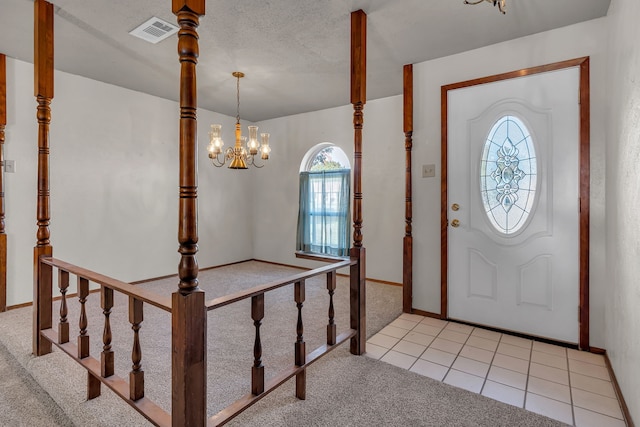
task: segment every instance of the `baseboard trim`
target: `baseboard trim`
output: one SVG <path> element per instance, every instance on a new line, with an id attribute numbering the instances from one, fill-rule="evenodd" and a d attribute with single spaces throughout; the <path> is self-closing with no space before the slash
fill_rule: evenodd
<path id="1" fill-rule="evenodd" d="M 31 302 L 28 302 L 24 303 L 13 305 L 7 307 L 7 311 L 12 310 L 28 307 L 32 306 L 34 304 Z"/>
<path id="2" fill-rule="evenodd" d="M 177 273 L 152 278 L 129 282 L 132 285 L 137 285 L 141 284 L 169 278 L 173 277 L 177 277 Z M 199 268 L 199 271 L 205 271 L 234 265 L 250 261 L 253 259 L 248 259 L 246 260 L 238 261 L 229 263 L 212 266 L 201 268 Z"/>
<path id="3" fill-rule="evenodd" d="M 599 351 L 602 351 L 605 359 L 606 366 L 609 372 L 615 392 L 621 407 L 624 419 L 626 423 L 627 427 L 636 427 L 631 417 L 630 412 L 618 383 L 613 369 L 610 360 L 606 351 L 602 349 L 595 349 Z M 592 349 L 593 352 L 593 346 Z"/>
<path id="4" fill-rule="evenodd" d="M 310 270 L 310 268 L 303 267 L 287 264 L 263 260 L 259 259 L 252 259 L 252 261 L 261 262 L 274 265 L 305 270 Z M 398 286 L 403 287 L 402 283 L 380 280 L 381 279 L 366 278 L 366 281 L 370 282 L 383 284 L 393 286 Z M 311 257 L 298 257 L 301 258 L 313 260 L 320 262 L 326 262 L 327 259 L 319 257 L 320 258 Z M 343 277 L 350 277 L 346 274 L 337 273 L 338 276 Z"/>
<path id="5" fill-rule="evenodd" d="M 14 305 L 7 307 L 7 311 L 9 310 L 13 310 L 23 308 L 30 307 L 34 304 L 31 302 L 25 302 L 27 303 L 23 303 Z M 77 297 L 77 293 L 66 294 L 66 298 L 72 298 Z M 52 297 L 52 301 L 56 301 L 61 300 L 62 297 L 63 296 L 60 295 Z M 92 289 L 88 292 L 90 293 L 95 293 L 100 292 L 100 288 L 96 288 L 98 289 Z"/>
<path id="6" fill-rule="evenodd" d="M 253 261 L 279 266 L 304 270 L 310 270 L 310 268 L 275 262 L 252 258 L 244 260 L 202 268 L 198 271 L 205 271 L 241 264 L 246 262 Z M 173 277 L 177 277 L 177 274 L 172 274 L 130 282 L 131 285 L 137 285 L 165 279 Z M 367 278 L 366 281 L 384 284 L 394 286 L 404 286 L 400 283 L 376 279 Z M 7 310 L 13 310 L 32 306 L 32 302 L 23 303 L 9 306 L 8 305 Z M 53 298 L 54 302 L 58 300 L 62 297 L 58 296 Z M 74 297 L 78 294 L 68 294 L 67 297 Z M 100 288 L 89 291 L 92 292 L 99 292 Z M 343 274 L 339 274 L 337 276 L 348 277 L 348 275 Z"/>
<path id="7" fill-rule="evenodd" d="M 412 308 L 410 313 L 408 314 L 415 314 L 427 317 L 439 319 L 443 319 L 442 318 L 441 314 L 421 310 L 413 308 Z"/>
<path id="8" fill-rule="evenodd" d="M 252 259 L 248 261 L 254 261 L 268 264 L 273 265 L 285 267 L 298 269 L 307 271 L 311 269 L 309 268 L 298 266 L 282 263 L 257 259 Z"/>

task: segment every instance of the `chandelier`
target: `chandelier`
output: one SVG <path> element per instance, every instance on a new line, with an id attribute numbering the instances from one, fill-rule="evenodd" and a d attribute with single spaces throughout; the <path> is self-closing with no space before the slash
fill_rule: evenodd
<path id="1" fill-rule="evenodd" d="M 506 0 L 464 0 L 464 4 L 476 5 L 481 3 L 485 1 L 492 3 L 495 7 L 497 5 L 501 13 L 504 14 L 506 13 Z"/>
<path id="2" fill-rule="evenodd" d="M 222 148 L 224 144 L 221 137 L 221 130 L 222 126 L 219 124 L 212 124 L 210 134 L 210 142 L 208 147 L 209 157 L 213 165 L 217 167 L 222 167 L 228 160 L 230 162 L 228 167 L 232 169 L 247 169 L 249 165 L 259 168 L 264 166 L 255 163 L 254 157 L 260 152 L 262 160 L 268 160 L 271 149 L 269 145 L 269 133 L 261 133 L 261 144 L 257 138 L 258 126 L 248 126 L 249 134 L 249 139 L 242 135 L 239 110 L 240 106 L 239 84 L 240 78 L 245 77 L 244 73 L 236 71 L 231 74 L 237 79 L 237 110 L 235 130 L 235 145 L 224 150 Z M 246 141 L 246 148 L 242 145 Z"/>

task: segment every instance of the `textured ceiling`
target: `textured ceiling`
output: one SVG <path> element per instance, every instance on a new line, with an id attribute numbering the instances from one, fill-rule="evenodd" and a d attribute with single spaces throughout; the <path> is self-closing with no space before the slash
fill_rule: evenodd
<path id="1" fill-rule="evenodd" d="M 367 97 L 373 99 L 400 94 L 402 90 L 402 66 L 457 53 L 507 40 L 605 16 L 611 0 L 507 0 L 507 15 L 502 15 L 489 2 L 475 6 L 465 5 L 460 0 L 206 0 L 207 12 L 200 22 L 200 60 L 198 68 L 199 106 L 235 117 L 235 79 L 230 73 L 238 69 L 247 75 L 241 82 L 241 114 L 243 119 L 255 121 L 349 104 L 349 54 L 350 12 L 361 8 L 368 14 L 368 46 Z M 60 70 L 177 101 L 179 67 L 176 50 L 177 35 L 154 45 L 131 36 L 127 33 L 153 15 L 175 23 L 170 0 L 55 0 L 55 67 Z M 2 0 L 0 7 L 0 52 L 17 59 L 33 62 L 33 0 Z"/>

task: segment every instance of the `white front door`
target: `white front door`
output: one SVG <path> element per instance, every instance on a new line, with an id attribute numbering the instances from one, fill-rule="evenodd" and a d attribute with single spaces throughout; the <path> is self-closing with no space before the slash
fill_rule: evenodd
<path id="1" fill-rule="evenodd" d="M 448 230 L 448 297 L 450 318 L 577 344 L 579 336 L 579 111 L 579 67 L 574 67 L 448 91 L 448 148 L 447 152 Z"/>

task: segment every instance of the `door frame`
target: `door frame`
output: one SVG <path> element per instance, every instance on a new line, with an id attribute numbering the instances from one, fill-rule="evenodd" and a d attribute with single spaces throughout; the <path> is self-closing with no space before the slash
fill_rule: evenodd
<path id="1" fill-rule="evenodd" d="M 448 196 L 447 179 L 448 165 L 447 161 L 448 151 L 448 91 L 468 87 L 522 77 L 552 71 L 575 67 L 579 67 L 579 91 L 580 97 L 579 115 L 580 119 L 579 132 L 579 195 L 580 199 L 579 228 L 579 348 L 589 351 L 589 218 L 590 196 L 590 93 L 589 56 L 569 60 L 465 81 L 442 86 L 441 91 L 441 271 L 441 318 L 448 319 Z"/>

